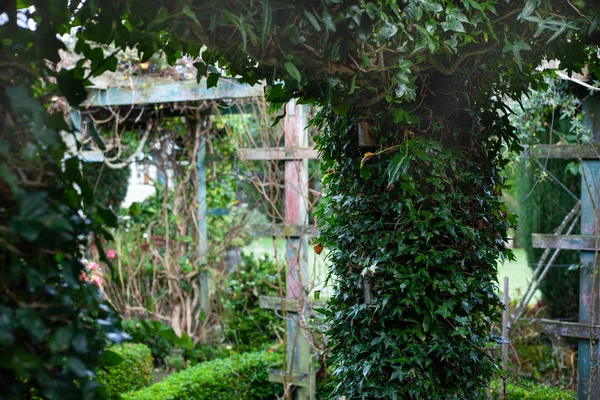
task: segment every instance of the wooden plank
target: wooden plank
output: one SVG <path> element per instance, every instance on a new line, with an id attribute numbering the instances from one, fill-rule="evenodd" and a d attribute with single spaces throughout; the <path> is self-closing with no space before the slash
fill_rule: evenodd
<path id="1" fill-rule="evenodd" d="M 277 147 L 275 148 L 243 148 L 238 150 L 239 158 L 243 161 L 274 160 L 291 160 L 314 159 L 320 158 L 317 150 L 311 147 Z"/>
<path id="2" fill-rule="evenodd" d="M 532 234 L 532 244 L 534 248 L 548 248 L 552 249 L 575 250 L 595 251 L 600 248 L 596 245 L 600 245 L 600 239 L 594 235 L 565 235 L 543 234 Z"/>
<path id="3" fill-rule="evenodd" d="M 268 296 L 260 295 L 259 300 L 260 308 L 265 309 L 281 310 L 285 306 L 286 311 L 293 312 L 298 312 L 298 301 L 295 299 L 283 299 L 279 297 L 275 296 Z M 311 309 L 318 308 L 326 308 L 328 303 L 320 301 L 310 301 L 309 302 L 307 298 L 305 301 Z"/>
<path id="4" fill-rule="evenodd" d="M 316 232 L 315 227 L 311 225 L 308 226 L 295 224 L 292 225 L 288 224 L 254 224 L 246 226 L 246 230 L 250 235 L 258 237 L 290 237 L 311 236 L 315 236 Z"/>
<path id="5" fill-rule="evenodd" d="M 587 247 L 586 251 L 581 251 L 580 256 L 581 265 L 579 283 L 579 323 L 586 325 L 600 325 L 600 319 L 597 311 L 600 307 L 600 294 L 594 280 L 600 271 L 596 262 L 596 238 Z M 581 192 L 581 234 L 594 237 L 600 233 L 597 229 L 598 225 L 596 206 L 600 200 L 600 160 L 586 160 L 582 161 Z M 600 376 L 594 367 L 598 361 L 596 356 L 592 356 L 593 344 L 588 340 L 582 338 L 578 344 L 578 399 L 600 399 Z M 595 144 L 600 144 L 600 98 L 596 95 L 588 98 L 583 104 L 584 118 L 584 124 L 590 131 Z"/>
<path id="6" fill-rule="evenodd" d="M 285 382 L 299 387 L 308 388 L 311 386 L 310 377 L 308 373 L 287 373 L 284 371 L 270 369 L 272 370 L 268 370 L 268 378 L 270 382 L 283 383 L 285 378 Z"/>
<path id="7" fill-rule="evenodd" d="M 572 144 L 550 145 L 545 145 L 525 146 L 524 157 L 530 157 L 542 158 L 561 159 L 577 158 L 588 159 L 600 159 L 600 145 L 588 143 L 590 144 Z"/>
<path id="8" fill-rule="evenodd" d="M 220 78 L 216 87 L 208 89 L 206 85 L 206 79 L 202 79 L 199 84 L 195 80 L 188 80 L 168 82 L 158 82 L 151 77 L 132 77 L 130 81 L 124 81 L 119 87 L 93 88 L 88 90 L 88 99 L 82 103 L 82 107 L 91 106 L 107 106 L 148 104 L 225 99 L 249 98 L 263 96 L 263 86 L 249 86 L 227 78 Z"/>
<path id="9" fill-rule="evenodd" d="M 545 334 L 550 335 L 583 339 L 590 339 L 590 332 L 593 338 L 597 340 L 600 339 L 600 325 L 592 325 L 580 323 L 558 321 L 552 320 L 542 319 L 537 321 L 540 325 L 541 332 Z"/>

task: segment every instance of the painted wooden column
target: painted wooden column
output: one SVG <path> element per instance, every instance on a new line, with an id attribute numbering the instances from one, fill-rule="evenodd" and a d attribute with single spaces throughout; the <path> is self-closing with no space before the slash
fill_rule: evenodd
<path id="1" fill-rule="evenodd" d="M 308 186 L 308 160 L 293 159 L 285 162 L 285 224 L 307 226 L 308 222 L 307 210 Z M 286 236 L 286 259 L 287 263 L 286 278 L 286 298 L 296 300 L 301 306 L 307 301 L 305 289 L 309 283 L 308 254 L 308 237 L 305 233 L 298 236 Z M 287 331 L 287 352 L 288 370 L 295 374 L 311 374 L 311 353 L 305 334 L 296 322 L 299 315 L 296 310 L 288 310 Z M 297 105 L 293 100 L 286 105 L 286 116 L 283 123 L 285 146 L 289 148 L 306 146 L 307 136 L 305 129 L 307 122 L 306 106 Z M 306 400 L 310 398 L 310 388 L 303 386 L 297 386 L 295 399 L 300 400 Z"/>
<path id="2" fill-rule="evenodd" d="M 580 272 L 579 323 L 596 325 L 600 320 L 600 298 L 598 289 L 600 281 L 598 262 L 595 260 L 598 250 L 596 241 L 595 251 L 585 250 L 580 252 L 581 267 Z M 584 159 L 582 163 L 581 202 L 581 235 L 596 235 L 600 234 L 598 208 L 600 204 L 600 159 Z M 592 341 L 588 339 L 579 339 L 578 364 L 578 400 L 600 399 L 600 384 L 598 371 L 599 353 L 599 344 L 597 340 Z M 600 143 L 600 96 L 594 96 L 585 101 L 583 108 L 585 113 L 585 124 L 592 132 L 592 140 L 596 143 Z"/>
<path id="3" fill-rule="evenodd" d="M 197 217 L 198 239 L 197 248 L 200 266 L 204 269 L 206 268 L 208 249 L 207 224 L 206 218 L 207 214 L 207 199 L 206 176 L 206 166 L 205 162 L 206 154 L 206 139 L 203 134 L 200 139 L 196 162 L 197 170 L 197 186 L 198 190 L 197 197 Z M 200 295 L 199 304 L 201 312 L 207 317 L 209 296 L 208 279 L 208 273 L 204 270 L 199 274 L 200 284 Z M 195 123 L 204 123 L 200 120 Z"/>

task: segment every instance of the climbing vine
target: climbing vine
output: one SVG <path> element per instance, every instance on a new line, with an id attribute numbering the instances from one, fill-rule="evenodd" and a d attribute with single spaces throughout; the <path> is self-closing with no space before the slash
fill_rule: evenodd
<path id="1" fill-rule="evenodd" d="M 36 22 L 50 30 L 49 40 L 77 26 L 75 51 L 85 58 L 75 68 L 57 73 L 58 87 L 73 106 L 85 99 L 87 78 L 116 67 L 116 55 L 97 50 L 96 44 L 111 44 L 116 50 L 136 47 L 143 61 L 162 51 L 171 64 L 184 54 L 196 58 L 199 80 L 204 77 L 209 88 L 216 85 L 223 72 L 249 84 L 266 81 L 268 99 L 275 109 L 292 98 L 322 106 L 322 111 L 314 120 L 321 130 L 318 142 L 323 158 L 326 199 L 320 211 L 322 243 L 329 247 L 335 291 L 328 310 L 329 347 L 338 384 L 331 395 L 349 398 L 479 398 L 497 365 L 490 351 L 495 339 L 489 336 L 490 325 L 498 320 L 498 301 L 493 292 L 496 257 L 510 255 L 504 248 L 505 233 L 511 219 L 498 201 L 503 183 L 497 171 L 505 165 L 499 149 L 504 142 L 512 151 L 520 149 L 507 117 L 511 111 L 502 100 L 517 97 L 543 81 L 535 69 L 544 57 L 562 59 L 561 69 L 580 71 L 586 63 L 596 75 L 598 62 L 587 49 L 598 45 L 598 11 L 585 1 L 417 0 L 342 1 L 338 0 L 274 1 L 183 1 L 102 0 L 70 3 L 70 8 L 62 13 L 37 1 Z M 15 27 L 14 4 L 7 25 Z M 53 53 L 60 45 L 54 43 L 43 50 Z M 12 59 L 14 52 L 3 52 L 3 60 Z"/>

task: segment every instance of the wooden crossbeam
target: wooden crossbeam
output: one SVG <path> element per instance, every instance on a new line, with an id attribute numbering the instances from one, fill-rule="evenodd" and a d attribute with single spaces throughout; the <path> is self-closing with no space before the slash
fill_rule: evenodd
<path id="1" fill-rule="evenodd" d="M 287 373 L 284 371 L 270 369 L 272 370 L 268 370 L 268 378 L 270 382 L 283 383 L 284 381 L 293 385 L 307 388 L 311 388 L 311 378 L 309 374 L 305 373 Z"/>
<path id="2" fill-rule="evenodd" d="M 595 235 L 565 235 L 543 234 L 532 234 L 532 244 L 534 248 L 544 248 L 568 250 L 580 250 L 595 251 L 600 248 L 600 237 L 596 237 Z"/>
<path id="3" fill-rule="evenodd" d="M 243 161 L 275 160 L 283 160 L 288 161 L 292 160 L 313 159 L 319 158 L 319 154 L 317 150 L 311 147 L 278 147 L 274 148 L 243 148 L 238 151 L 239 158 Z"/>
<path id="4" fill-rule="evenodd" d="M 545 145 L 525 146 L 525 150 L 524 155 L 527 157 L 559 159 L 579 158 L 586 159 L 600 159 L 600 145 L 584 144 L 563 144 L 559 145 Z"/>
<path id="5" fill-rule="evenodd" d="M 260 308 L 264 309 L 281 310 L 285 305 L 285 309 L 291 312 L 297 312 L 299 303 L 296 299 L 282 298 L 275 296 L 263 296 L 259 296 L 259 300 Z M 327 308 L 327 303 L 320 301 L 310 301 L 306 300 L 305 302 L 312 308 Z"/>
<path id="6" fill-rule="evenodd" d="M 270 237 L 274 236 L 281 237 L 315 236 L 316 231 L 314 226 L 311 225 L 307 226 L 303 225 L 277 224 L 253 224 L 247 226 L 247 230 L 250 235 L 258 237 Z"/>
<path id="7" fill-rule="evenodd" d="M 129 105 L 151 104 L 208 100 L 248 98 L 263 96 L 263 86 L 252 86 L 241 84 L 233 79 L 221 78 L 216 87 L 208 89 L 206 85 L 206 79 L 202 79 L 198 85 L 196 79 L 170 82 L 161 82 L 151 78 L 141 77 L 132 77 L 130 81 L 125 81 L 119 86 L 109 86 L 105 88 L 93 88 L 88 90 L 88 99 L 82 103 L 82 107 L 91 106 L 106 106 Z"/>
<path id="8" fill-rule="evenodd" d="M 543 319 L 537 321 L 541 327 L 541 332 L 545 334 L 550 335 L 583 339 L 590 339 L 590 333 L 592 334 L 592 338 L 597 340 L 600 339 L 600 325 L 592 325 L 580 323 L 567 322 Z"/>

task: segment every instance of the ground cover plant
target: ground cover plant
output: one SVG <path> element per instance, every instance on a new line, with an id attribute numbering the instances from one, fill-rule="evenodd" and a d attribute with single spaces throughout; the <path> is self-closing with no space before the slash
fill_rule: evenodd
<path id="1" fill-rule="evenodd" d="M 116 365 L 104 367 L 97 371 L 97 380 L 104 386 L 106 394 L 109 399 L 115 399 L 119 397 L 121 393 L 137 390 L 150 385 L 152 381 L 153 361 L 150 348 L 142 344 L 129 343 L 111 347 L 108 349 L 124 359 Z"/>
<path id="2" fill-rule="evenodd" d="M 137 49 L 143 61 L 162 51 L 171 64 L 184 54 L 199 57 L 195 67 L 210 87 L 217 85 L 220 73 L 215 66 L 251 85 L 264 78 L 274 109 L 292 98 L 322 106 L 314 122 L 319 128 L 318 146 L 323 158 L 323 178 L 326 197 L 319 214 L 320 241 L 328 248 L 335 291 L 328 308 L 328 345 L 337 382 L 332 395 L 350 398 L 413 398 L 452 399 L 481 398 L 493 373 L 500 369 L 490 350 L 496 341 L 489 334 L 491 322 L 498 321 L 499 300 L 492 291 L 497 257 L 511 257 L 504 247 L 507 227 L 514 221 L 501 204 L 503 156 L 500 147 L 519 150 L 518 139 L 508 120 L 504 98 L 518 98 L 529 89 L 546 85 L 535 69 L 544 57 L 562 60 L 561 69 L 580 71 L 586 63 L 592 75 L 598 76 L 598 11 L 592 1 L 477 1 L 423 0 L 362 2 L 333 0 L 287 2 L 205 1 L 92 1 L 68 3 L 18 0 L 3 4 L 1 65 L 8 71 L 1 76 L 2 150 L 6 158 L 0 165 L 2 195 L 1 233 L 2 315 L 0 395 L 20 399 L 33 388 L 46 398 L 93 398 L 96 387 L 92 377 L 104 344 L 104 332 L 112 325 L 93 290 L 77 281 L 83 266 L 77 261 L 89 230 L 102 234 L 104 225 L 116 221 L 104 208 L 80 210 L 91 196 L 74 157 L 62 168 L 64 149 L 57 131 L 71 131 L 59 115 L 44 111 L 53 93 L 63 94 L 74 107 L 85 99 L 87 78 L 116 67 L 116 58 L 95 44 Z M 84 58 L 72 69 L 57 70 L 59 34 L 70 33 L 71 26 L 78 26 L 76 50 Z M 86 347 L 74 340 L 81 333 L 86 339 Z"/>

